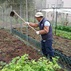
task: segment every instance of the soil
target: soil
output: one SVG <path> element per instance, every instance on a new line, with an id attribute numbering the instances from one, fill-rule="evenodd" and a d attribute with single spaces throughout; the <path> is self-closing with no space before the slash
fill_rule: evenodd
<path id="1" fill-rule="evenodd" d="M 71 56 L 71 40 L 65 39 L 65 38 L 54 35 L 53 38 L 53 48 L 59 50 L 60 51 L 67 56 Z M 29 33 L 27 34 L 38 41 L 42 40 L 40 39 L 42 38 L 38 35 L 36 35 L 36 33 L 30 28 L 28 28 L 28 32 L 27 33 L 25 26 L 22 31 L 25 35 L 26 34 Z M 17 30 L 20 31 L 19 27 Z M 37 30 L 38 30 L 38 28 L 34 28 Z"/>
<path id="2" fill-rule="evenodd" d="M 36 60 L 40 58 L 41 56 L 35 49 L 31 47 L 26 45 L 27 44 L 23 44 L 25 43 L 21 41 L 17 38 L 8 32 L 4 30 L 0 30 L 0 61 L 5 61 L 3 62 L 9 63 L 12 59 L 13 58 L 17 56 L 21 56 L 25 54 L 28 54 L 29 55 L 29 59 L 35 59 Z"/>

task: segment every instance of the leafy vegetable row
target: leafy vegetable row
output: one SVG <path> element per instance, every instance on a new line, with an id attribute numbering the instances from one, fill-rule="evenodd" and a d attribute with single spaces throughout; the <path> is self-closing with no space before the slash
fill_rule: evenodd
<path id="1" fill-rule="evenodd" d="M 62 31 L 60 30 L 56 30 L 56 35 L 67 39 L 71 39 L 71 32 Z"/>
<path id="2" fill-rule="evenodd" d="M 39 59 L 38 60 L 38 61 L 33 60 L 29 60 L 28 57 L 28 55 L 26 54 L 20 57 L 19 56 L 15 58 L 0 71 L 59 71 L 61 68 L 57 63 L 58 58 L 53 58 L 53 62 L 51 62 L 47 59 L 44 57 L 43 57 Z"/>
<path id="3" fill-rule="evenodd" d="M 58 28 L 56 29 L 66 31 L 68 32 L 71 32 L 71 26 L 60 26 L 62 25 L 56 27 Z"/>

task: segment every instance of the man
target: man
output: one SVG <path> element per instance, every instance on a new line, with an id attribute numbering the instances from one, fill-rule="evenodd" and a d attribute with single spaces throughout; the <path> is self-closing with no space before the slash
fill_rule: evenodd
<path id="1" fill-rule="evenodd" d="M 42 52 L 44 56 L 50 59 L 51 62 L 52 60 L 53 55 L 54 57 L 54 53 L 52 47 L 52 38 L 53 40 L 52 33 L 52 28 L 50 22 L 45 18 L 44 17 L 42 13 L 41 12 L 37 12 L 35 15 L 35 17 L 39 23 L 40 24 L 35 24 L 27 22 L 25 23 L 33 27 L 39 27 L 41 29 L 38 31 L 36 31 L 36 34 L 41 35 L 42 38 L 41 43 L 42 48 Z"/>

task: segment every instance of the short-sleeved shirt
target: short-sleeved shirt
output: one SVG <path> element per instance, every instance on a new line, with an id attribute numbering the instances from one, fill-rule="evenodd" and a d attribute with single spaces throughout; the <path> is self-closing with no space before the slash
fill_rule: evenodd
<path id="1" fill-rule="evenodd" d="M 45 21 L 44 26 L 50 26 L 50 23 L 47 21 Z M 42 21 L 41 19 L 40 23 Z"/>
<path id="2" fill-rule="evenodd" d="M 50 26 L 50 24 L 47 20 L 44 24 L 44 26 Z"/>

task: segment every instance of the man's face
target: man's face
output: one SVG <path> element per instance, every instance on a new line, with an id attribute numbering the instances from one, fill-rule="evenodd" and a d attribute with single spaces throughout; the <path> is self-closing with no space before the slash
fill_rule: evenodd
<path id="1" fill-rule="evenodd" d="M 41 18 L 40 17 L 36 17 L 37 21 L 40 22 L 41 20 Z"/>

